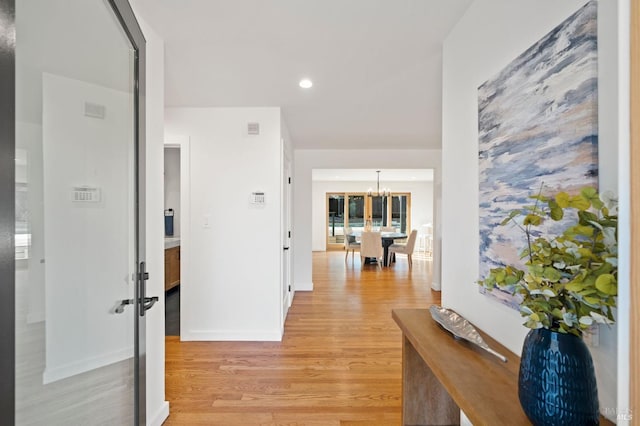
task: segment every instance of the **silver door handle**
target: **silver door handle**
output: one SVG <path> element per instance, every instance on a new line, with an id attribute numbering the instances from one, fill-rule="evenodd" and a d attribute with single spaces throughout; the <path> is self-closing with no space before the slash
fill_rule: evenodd
<path id="1" fill-rule="evenodd" d="M 160 299 L 156 296 L 152 297 L 145 297 L 143 300 L 143 309 L 146 311 L 150 309 L 150 308 Z"/>
<path id="2" fill-rule="evenodd" d="M 119 314 L 123 313 L 126 306 L 134 304 L 134 300 L 132 299 L 123 299 L 125 300 L 121 300 L 114 310 L 115 314 Z"/>
<path id="3" fill-rule="evenodd" d="M 115 314 L 120 314 L 124 312 L 125 307 L 128 305 L 134 305 L 134 299 L 125 299 L 121 300 L 114 310 Z M 157 301 L 158 303 L 159 298 L 154 296 L 155 297 L 145 297 L 143 300 L 143 308 L 145 311 L 150 309 Z"/>

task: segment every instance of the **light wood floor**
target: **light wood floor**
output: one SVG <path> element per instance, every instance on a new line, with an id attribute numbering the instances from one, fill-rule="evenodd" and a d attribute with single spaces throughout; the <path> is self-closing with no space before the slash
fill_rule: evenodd
<path id="1" fill-rule="evenodd" d="M 360 271 L 360 261 L 357 257 L 354 265 L 345 266 L 343 252 L 314 253 L 313 264 L 314 292 L 297 292 L 287 319 L 283 342 L 179 342 L 178 337 L 167 337 L 166 354 L 166 392 L 172 411 L 166 425 L 387 425 L 400 425 L 401 393 L 401 333 L 391 318 L 391 309 L 398 308 L 427 307 L 440 301 L 439 293 L 430 291 L 431 262 L 424 259 L 414 259 L 412 271 L 408 270 L 406 257 L 398 256 L 398 263 L 381 271 L 369 265 Z"/>

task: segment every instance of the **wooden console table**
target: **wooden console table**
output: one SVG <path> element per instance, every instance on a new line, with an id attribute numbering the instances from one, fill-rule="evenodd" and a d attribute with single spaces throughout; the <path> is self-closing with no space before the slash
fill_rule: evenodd
<path id="1" fill-rule="evenodd" d="M 484 333 L 479 331 L 489 346 L 509 358 L 506 363 L 469 342 L 455 339 L 435 322 L 427 309 L 396 309 L 391 314 L 403 333 L 403 352 L 402 425 L 447 425 L 460 424 L 460 408 L 475 426 L 486 425 L 531 425 L 519 403 L 517 386 L 520 358 Z M 601 425 L 613 425 L 609 421 L 601 417 Z"/>

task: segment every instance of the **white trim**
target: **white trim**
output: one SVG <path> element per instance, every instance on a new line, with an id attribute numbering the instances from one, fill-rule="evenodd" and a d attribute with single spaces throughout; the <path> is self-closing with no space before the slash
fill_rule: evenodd
<path id="1" fill-rule="evenodd" d="M 191 174 L 190 165 L 190 137 L 186 135 L 165 135 L 164 148 L 180 148 L 180 251 L 180 281 L 181 285 L 189 282 L 189 265 L 191 242 L 190 205 L 190 195 L 191 189 L 190 178 Z M 184 325 L 183 317 L 183 313 L 188 311 L 182 296 L 180 299 L 180 318 L 181 336 L 186 334 L 187 331 L 183 329 Z"/>
<path id="2" fill-rule="evenodd" d="M 45 368 L 43 375 L 43 384 L 47 384 L 79 374 L 84 373 L 102 367 L 129 359 L 133 357 L 134 348 L 131 346 L 106 354 L 94 357 L 84 359 L 65 364 L 52 368 Z"/>
<path id="3" fill-rule="evenodd" d="M 159 409 L 153 416 L 149 416 L 147 420 L 147 426 L 161 426 L 168 417 L 170 412 L 169 407 L 169 402 L 164 400 Z"/>
<path id="4" fill-rule="evenodd" d="M 314 286 L 313 282 L 309 282 L 307 283 L 296 283 L 294 286 L 294 290 L 297 291 L 313 291 L 314 287 Z"/>
<path id="5" fill-rule="evenodd" d="M 437 291 L 441 291 L 441 284 L 437 282 L 433 281 L 432 282 L 431 286 L 432 290 Z"/>
<path id="6" fill-rule="evenodd" d="M 230 330 L 181 330 L 181 341 L 281 341 L 283 333 L 282 330 L 248 330 L 244 331 Z"/>
<path id="7" fill-rule="evenodd" d="M 618 269 L 617 344 L 617 414 L 624 415 L 630 413 L 630 379 L 630 348 L 629 344 L 631 315 L 630 294 L 630 254 L 631 250 L 630 231 L 631 221 L 630 188 L 631 176 L 629 159 L 630 153 L 630 82 L 630 48 L 631 30 L 630 26 L 631 4 L 629 0 L 621 0 L 618 4 L 618 126 L 618 189 L 619 199 L 618 212 L 619 216 L 618 243 Z M 629 420 L 620 417 L 617 424 L 622 425 L 631 424 Z M 636 410 L 640 407 L 632 407 Z"/>

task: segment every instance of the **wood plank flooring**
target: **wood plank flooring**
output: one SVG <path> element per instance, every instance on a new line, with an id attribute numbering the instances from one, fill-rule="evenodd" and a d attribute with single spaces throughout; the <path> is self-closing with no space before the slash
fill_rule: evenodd
<path id="1" fill-rule="evenodd" d="M 396 264 L 379 272 L 374 265 L 367 265 L 361 272 L 359 259 L 345 266 L 343 251 L 313 254 L 313 292 L 298 292 L 290 309 L 282 342 L 179 342 L 179 337 L 166 337 L 166 391 L 171 411 L 166 425 L 382 425 L 399 425 L 401 412 L 401 333 L 391 318 L 391 310 L 395 308 L 425 308 L 440 301 L 439 293 L 430 290 L 432 262 L 414 256 L 413 269 L 409 271 L 406 257 L 400 255 Z"/>

